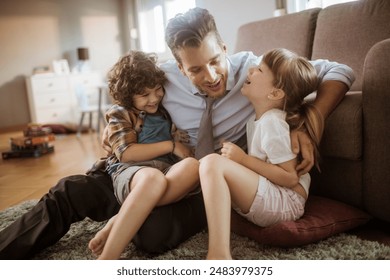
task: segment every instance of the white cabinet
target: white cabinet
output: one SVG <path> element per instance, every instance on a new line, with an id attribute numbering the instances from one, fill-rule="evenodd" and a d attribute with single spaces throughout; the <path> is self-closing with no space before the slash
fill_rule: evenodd
<path id="1" fill-rule="evenodd" d="M 31 121 L 35 123 L 44 124 L 65 124 L 67 123 L 78 124 L 80 116 L 80 105 L 77 93 L 78 89 L 82 89 L 90 99 L 98 99 L 99 86 L 103 83 L 101 77 L 96 73 L 57 75 L 34 75 L 26 78 L 27 89 L 30 113 Z"/>
<path id="2" fill-rule="evenodd" d="M 65 123 L 74 121 L 74 110 L 72 92 L 69 81 L 68 76 L 58 76 L 36 75 L 26 79 L 30 113 L 31 121 L 35 123 L 45 124 L 49 123 L 54 124 Z"/>

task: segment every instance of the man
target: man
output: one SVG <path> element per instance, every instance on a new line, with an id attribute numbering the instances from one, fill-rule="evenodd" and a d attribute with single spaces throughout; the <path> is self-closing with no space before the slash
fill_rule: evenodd
<path id="1" fill-rule="evenodd" d="M 226 47 L 218 32 L 213 18 L 206 9 L 194 8 L 184 14 L 178 15 L 169 22 L 166 31 L 166 40 L 176 60 L 160 65 L 167 75 L 166 94 L 164 104 L 178 128 L 189 132 L 191 146 L 198 142 L 198 132 L 199 124 L 206 106 L 205 98 L 209 97 L 215 100 L 212 107 L 214 150 L 219 150 L 221 140 L 232 141 L 245 148 L 245 124 L 253 109 L 248 100 L 239 92 L 247 76 L 247 70 L 261 59 L 248 52 L 228 56 Z M 107 220 L 117 213 L 119 206 L 113 193 L 111 180 L 104 171 L 96 170 L 84 175 L 70 176 L 62 179 L 45 195 L 33 209 L 0 233 L 0 259 L 15 259 L 28 258 L 40 250 L 57 242 L 68 230 L 71 224 L 87 217 L 97 221 Z M 201 193 L 173 204 L 155 209 L 139 231 L 134 241 L 138 248 L 151 252 L 160 252 L 173 248 L 205 227 L 206 221 L 203 202 Z M 354 80 L 352 70 L 347 66 L 321 60 L 313 63 L 322 82 L 318 90 L 315 105 L 325 119 L 341 100 Z M 313 165 L 313 147 L 304 132 L 293 132 L 292 137 L 293 151 L 302 153 L 303 161 L 296 167 L 300 174 L 308 172 Z"/>

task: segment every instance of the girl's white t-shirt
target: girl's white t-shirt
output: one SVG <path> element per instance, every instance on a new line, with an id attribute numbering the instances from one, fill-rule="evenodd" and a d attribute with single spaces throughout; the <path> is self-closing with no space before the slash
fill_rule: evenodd
<path id="1" fill-rule="evenodd" d="M 248 154 L 270 163 L 277 164 L 294 159 L 297 155 L 292 152 L 289 126 L 285 120 L 286 116 L 285 112 L 279 109 L 271 109 L 263 114 L 257 121 L 254 114 L 247 123 L 246 130 L 247 134 Z M 300 177 L 300 183 L 304 188 L 307 194 L 309 194 L 310 180 L 310 176 L 308 173 Z"/>

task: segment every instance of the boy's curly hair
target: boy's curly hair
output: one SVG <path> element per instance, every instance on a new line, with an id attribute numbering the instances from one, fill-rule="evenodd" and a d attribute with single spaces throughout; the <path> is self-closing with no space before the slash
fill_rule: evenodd
<path id="1" fill-rule="evenodd" d="M 146 88 L 153 88 L 159 85 L 164 86 L 166 79 L 165 74 L 157 65 L 157 55 L 153 53 L 145 53 L 141 51 L 130 51 L 129 53 L 120 58 L 118 62 L 114 65 L 108 73 L 108 85 L 110 94 L 117 103 L 129 110 L 133 109 L 133 96 L 137 94 L 142 94 Z"/>

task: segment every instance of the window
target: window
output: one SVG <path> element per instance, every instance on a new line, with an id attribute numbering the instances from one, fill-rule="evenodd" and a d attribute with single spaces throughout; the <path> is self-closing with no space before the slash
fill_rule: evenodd
<path id="1" fill-rule="evenodd" d="M 356 1 L 358 0 L 286 0 L 287 8 L 288 13 L 292 13 L 301 11 L 306 9 L 317 8 L 315 7 L 324 8 L 331 5 L 348 2 Z"/>
<path id="2" fill-rule="evenodd" d="M 324 8 L 331 5 L 348 2 L 356 1 L 358 0 L 307 0 L 307 6 L 308 8 L 312 8 L 317 7 Z"/>
<path id="3" fill-rule="evenodd" d="M 196 6 L 195 0 L 137 0 L 136 2 L 138 22 L 138 37 L 141 50 L 147 52 L 154 52 L 158 54 L 160 60 L 165 60 L 172 57 L 170 51 L 165 42 L 165 38 L 164 33 L 166 25 L 169 19 L 173 17 L 177 14 L 185 11 Z"/>

